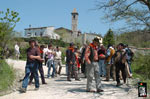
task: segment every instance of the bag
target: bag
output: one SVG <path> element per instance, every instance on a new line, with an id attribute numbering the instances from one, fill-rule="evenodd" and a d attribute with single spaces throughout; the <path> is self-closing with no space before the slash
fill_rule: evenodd
<path id="1" fill-rule="evenodd" d="M 110 52 L 110 56 L 107 57 L 106 60 L 108 63 L 110 61 L 112 57 L 115 53 L 115 50 L 111 48 L 109 48 Z"/>

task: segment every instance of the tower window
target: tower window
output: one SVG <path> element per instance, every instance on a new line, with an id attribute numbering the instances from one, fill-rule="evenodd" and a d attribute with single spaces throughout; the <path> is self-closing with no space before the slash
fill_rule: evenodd
<path id="1" fill-rule="evenodd" d="M 75 15 L 73 15 L 73 19 L 75 19 Z"/>

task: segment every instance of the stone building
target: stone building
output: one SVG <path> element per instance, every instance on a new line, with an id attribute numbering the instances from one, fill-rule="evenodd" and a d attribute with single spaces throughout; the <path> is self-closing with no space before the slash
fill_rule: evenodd
<path id="1" fill-rule="evenodd" d="M 48 26 L 50 27 L 39 27 L 33 28 L 29 27 L 31 28 L 26 28 L 25 31 L 25 37 L 48 37 L 52 39 L 60 39 L 60 36 L 54 32 L 55 28 L 52 26 Z"/>

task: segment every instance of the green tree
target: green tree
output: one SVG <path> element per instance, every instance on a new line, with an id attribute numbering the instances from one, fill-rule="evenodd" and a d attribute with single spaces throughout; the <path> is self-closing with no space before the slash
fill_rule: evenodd
<path id="1" fill-rule="evenodd" d="M 110 45 L 108 44 L 114 45 L 115 43 L 114 34 L 112 30 L 110 28 L 105 36 L 104 35 L 103 44 L 106 46 Z"/>
<path id="2" fill-rule="evenodd" d="M 17 16 L 20 14 L 14 11 L 10 11 L 8 8 L 6 12 L 0 11 L 0 41 L 1 39 L 0 46 L 0 58 L 4 58 L 6 51 L 8 47 L 7 47 L 9 43 L 12 39 L 13 35 L 11 34 L 13 34 L 13 30 L 16 25 L 16 23 L 21 19 Z"/>
<path id="3" fill-rule="evenodd" d="M 115 22 L 119 20 L 123 20 L 126 21 L 126 25 L 134 27 L 141 29 L 143 28 L 150 29 L 150 0 L 98 0 L 97 6 L 96 4 L 97 9 L 101 10 L 101 9 L 105 11 L 105 18 L 112 22 Z"/>

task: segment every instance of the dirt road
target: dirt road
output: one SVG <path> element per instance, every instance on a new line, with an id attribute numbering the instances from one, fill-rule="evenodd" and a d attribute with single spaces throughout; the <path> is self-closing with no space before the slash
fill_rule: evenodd
<path id="1" fill-rule="evenodd" d="M 46 78 L 47 85 L 42 85 L 41 82 L 41 78 L 40 81 L 40 88 L 38 91 L 34 91 L 34 84 L 28 86 L 27 91 L 26 93 L 20 93 L 17 90 L 10 94 L 3 96 L 0 97 L 0 99 L 144 99 L 142 98 L 138 98 L 138 91 L 131 85 L 129 79 L 128 81 L 128 85 L 123 85 L 120 87 L 116 87 L 116 82 L 114 81 L 106 82 L 102 81 L 102 86 L 104 90 L 104 92 L 102 93 L 88 93 L 84 90 L 86 90 L 86 80 L 85 78 L 81 78 L 81 81 L 75 81 L 73 78 L 71 82 L 66 81 L 65 71 L 65 67 L 63 67 L 62 74 L 64 74 L 56 78 L 50 78 L 48 79 Z M 23 77 L 25 66 L 25 61 L 21 61 L 11 60 L 9 58 L 8 63 L 10 64 L 18 71 L 23 74 L 21 76 Z M 47 74 L 47 68 L 46 66 L 42 66 L 44 67 L 45 75 Z M 21 87 L 21 82 L 20 85 Z M 103 77 L 102 79 L 104 79 Z"/>

